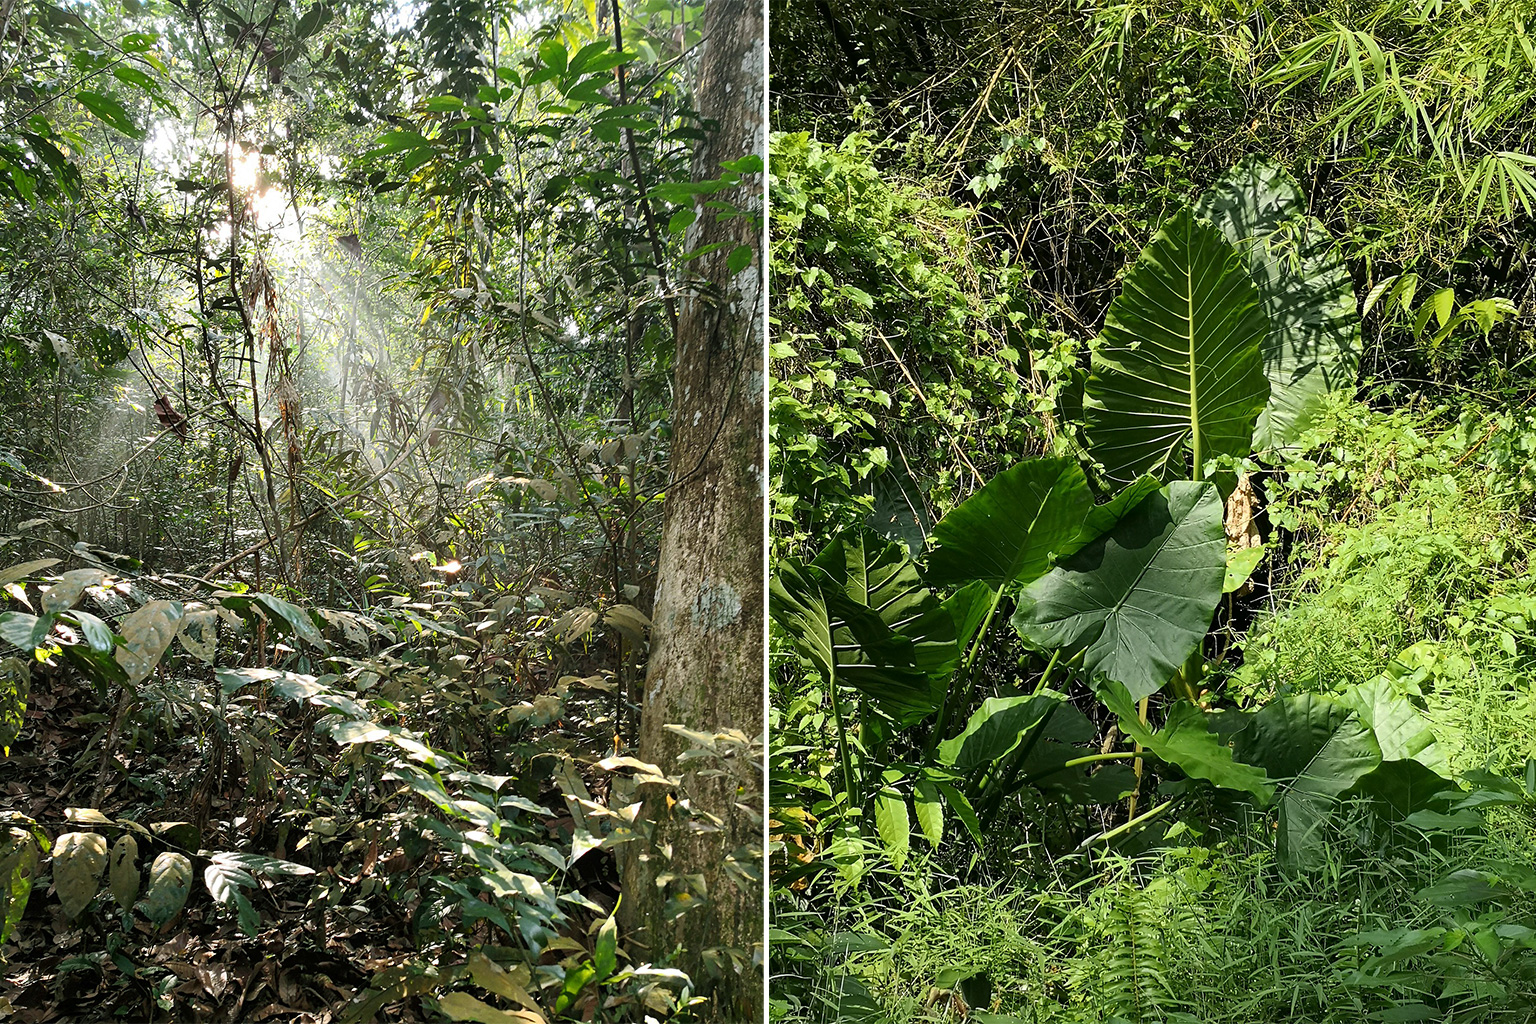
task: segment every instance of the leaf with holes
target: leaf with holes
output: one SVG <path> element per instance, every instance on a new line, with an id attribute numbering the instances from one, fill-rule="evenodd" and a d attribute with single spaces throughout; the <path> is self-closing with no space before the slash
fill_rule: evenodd
<path id="1" fill-rule="evenodd" d="M 116 660 L 127 675 L 130 683 L 138 684 L 149 677 L 178 631 L 183 615 L 183 607 L 178 601 L 156 600 L 146 604 L 124 619 L 118 630 L 123 639 L 116 652 Z"/>

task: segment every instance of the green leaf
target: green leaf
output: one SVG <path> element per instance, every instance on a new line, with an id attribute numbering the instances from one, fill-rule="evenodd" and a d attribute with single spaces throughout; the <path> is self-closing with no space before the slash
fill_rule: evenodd
<path id="1" fill-rule="evenodd" d="M 964 625 L 974 628 L 975 592 L 964 592 L 948 607 L 923 587 L 903 545 L 882 539 L 870 531 L 848 531 L 834 538 L 809 566 L 787 558 L 780 563 L 770 586 L 769 614 L 825 679 L 857 688 L 897 721 L 907 725 L 934 711 L 942 700 L 947 678 L 959 658 L 956 615 L 964 616 Z"/>
<path id="2" fill-rule="evenodd" d="M 35 836 L 26 829 L 10 826 L 0 841 L 0 943 L 5 942 L 23 915 L 31 890 L 33 877 L 39 858 L 39 845 Z"/>
<path id="3" fill-rule="evenodd" d="M 1263 559 L 1266 549 L 1262 543 L 1251 547 L 1228 551 L 1222 593 L 1233 593 L 1243 586 Z"/>
<path id="4" fill-rule="evenodd" d="M 156 600 L 147 603 L 123 620 L 118 629 L 124 641 L 117 647 L 115 658 L 126 674 L 129 682 L 136 685 L 149 677 L 178 631 L 184 611 L 180 602 Z"/>
<path id="5" fill-rule="evenodd" d="M 729 274 L 734 275 L 739 273 L 751 264 L 755 252 L 750 246 L 742 245 L 734 248 L 727 257 L 727 267 Z"/>
<path id="6" fill-rule="evenodd" d="M 894 867 L 900 870 L 904 864 L 910 848 L 911 826 L 905 796 L 895 789 L 886 788 L 876 796 L 874 811 L 877 830 Z"/>
<path id="7" fill-rule="evenodd" d="M 1108 532 L 1022 591 L 1011 622 L 1022 637 L 1041 648 L 1081 657 L 1084 671 L 1120 682 L 1137 699 L 1159 690 L 1202 641 L 1221 595 L 1225 571 L 1225 538 L 1222 501 L 1214 485 L 1178 480 L 1144 499 Z"/>
<path id="8" fill-rule="evenodd" d="M 253 599 L 278 618 L 280 628 L 287 627 L 283 631 L 288 632 L 317 647 L 328 646 L 320 630 L 309 613 L 293 604 L 268 594 L 255 594 Z"/>
<path id="9" fill-rule="evenodd" d="M 50 615 L 41 617 L 21 612 L 0 612 L 0 638 L 30 654 L 44 642 L 53 626 L 56 617 Z"/>
<path id="10" fill-rule="evenodd" d="M 75 94 L 76 99 L 100 120 L 119 132 L 132 138 L 141 138 L 145 132 L 134 124 L 127 112 L 117 100 L 109 96 L 90 91 L 82 90 Z"/>
<path id="11" fill-rule="evenodd" d="M 1027 585 L 1049 570 L 1052 556 L 1074 540 L 1092 503 L 1086 477 L 1074 458 L 1028 459 L 999 474 L 935 525 L 926 578 L 934 584 L 953 585 L 979 580 L 995 590 Z"/>
<path id="12" fill-rule="evenodd" d="M 1266 803 L 1273 796 L 1274 788 L 1264 769 L 1235 760 L 1234 753 L 1211 728 L 1207 716 L 1196 706 L 1180 699 L 1171 705 L 1164 725 L 1155 732 L 1139 720 L 1134 699 L 1125 688 L 1113 683 L 1102 682 L 1094 687 L 1099 699 L 1117 715 L 1122 731 L 1162 761 L 1177 766 L 1189 776 L 1205 779 L 1222 788 L 1248 792 Z"/>
<path id="13" fill-rule="evenodd" d="M 566 73 L 568 64 L 568 51 L 560 42 L 553 40 L 546 40 L 538 46 L 538 56 L 542 63 L 547 67 L 562 75 Z"/>
<path id="14" fill-rule="evenodd" d="M 99 834 L 83 832 L 71 832 L 60 836 L 54 848 L 52 873 L 55 888 L 66 917 L 73 919 L 79 917 L 100 889 L 101 878 L 107 864 L 107 846 L 104 838 Z"/>
<path id="15" fill-rule="evenodd" d="M 159 854 L 151 866 L 148 887 L 139 905 L 149 920 L 158 927 L 163 926 L 178 914 L 184 906 L 190 892 L 193 871 L 191 863 L 185 855 L 167 850 Z"/>
<path id="16" fill-rule="evenodd" d="M 593 963 L 596 974 L 595 980 L 600 984 L 613 974 L 617 968 L 617 940 L 618 932 L 616 920 L 612 914 L 603 920 L 594 944 Z"/>
<path id="17" fill-rule="evenodd" d="M 1281 785 L 1277 855 L 1281 867 L 1291 871 L 1316 869 L 1326 864 L 1326 830 L 1340 797 L 1381 764 L 1381 752 L 1371 732 L 1348 707 L 1319 694 L 1303 694 L 1276 699 L 1259 710 L 1235 739 L 1235 751 L 1242 762 L 1260 766 Z"/>
<path id="18" fill-rule="evenodd" d="M 1359 356 L 1360 323 L 1351 275 L 1325 226 L 1307 215 L 1300 188 L 1283 167 L 1266 157 L 1251 157 L 1236 166 L 1199 198 L 1194 211 L 1212 222 L 1245 257 L 1271 324 L 1263 345 L 1264 370 L 1271 386 L 1269 401 L 1254 427 L 1253 448 L 1261 452 L 1291 448 L 1321 410 L 1327 393 L 1353 386 Z"/>
<path id="19" fill-rule="evenodd" d="M 987 698 L 971 716 L 965 729 L 958 735 L 939 744 L 938 755 L 941 763 L 955 767 L 959 772 L 968 772 L 1005 756 L 1048 715 L 1052 714 L 1064 699 L 1060 694 L 1049 692 L 1033 696 Z"/>
<path id="20" fill-rule="evenodd" d="M 943 834 L 943 806 L 938 789 L 933 782 L 925 778 L 921 778 L 916 781 L 914 789 L 914 805 L 919 826 L 924 836 L 932 847 L 936 848 L 940 845 Z"/>
<path id="21" fill-rule="evenodd" d="M 67 572 L 60 577 L 59 582 L 50 587 L 42 599 L 43 612 L 54 614 L 67 611 L 72 608 L 87 587 L 100 585 L 105 577 L 104 571 L 97 569 L 80 569 Z"/>
<path id="22" fill-rule="evenodd" d="M 1162 226 L 1126 276 L 1122 292 L 1110 306 L 1085 390 L 1084 409 L 1090 450 L 1111 480 L 1127 482 L 1146 472 L 1166 481 L 1202 473 L 1192 459 L 1248 455 L 1255 421 L 1270 396 L 1260 347 L 1270 327 L 1256 288 L 1242 258 L 1217 230 L 1183 209 Z"/>
<path id="23" fill-rule="evenodd" d="M 0 572 L 0 588 L 24 579 L 54 565 L 58 564 L 61 560 L 56 558 L 46 558 L 27 562 L 12 566 Z"/>
<path id="24" fill-rule="evenodd" d="M 1414 760 L 1446 779 L 1452 774 L 1446 757 L 1439 747 L 1429 721 L 1394 686 L 1389 676 L 1382 676 L 1348 689 L 1339 698 L 1339 703 L 1355 712 L 1361 721 L 1372 731 L 1384 761 Z"/>
<path id="25" fill-rule="evenodd" d="M 334 10 L 329 4 L 321 3 L 311 5 L 297 25 L 295 31 L 297 39 L 301 41 L 312 36 L 320 30 L 333 16 Z"/>

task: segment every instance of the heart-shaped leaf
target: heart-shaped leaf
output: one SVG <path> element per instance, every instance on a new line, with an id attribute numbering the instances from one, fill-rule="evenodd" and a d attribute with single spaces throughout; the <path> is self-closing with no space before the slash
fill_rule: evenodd
<path id="1" fill-rule="evenodd" d="M 1122 683 L 1136 700 L 1160 689 L 1202 641 L 1222 592 L 1226 563 L 1222 504 L 1215 486 L 1179 480 L 1142 500 L 1107 532 L 1020 593 L 1012 623 L 1021 636 L 1039 647 L 1081 657 L 1084 671 Z"/>

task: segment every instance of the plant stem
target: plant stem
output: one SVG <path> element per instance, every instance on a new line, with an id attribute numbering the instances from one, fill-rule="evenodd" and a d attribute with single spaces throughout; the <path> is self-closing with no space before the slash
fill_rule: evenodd
<path id="1" fill-rule="evenodd" d="M 1077 848 L 1078 852 L 1086 849 L 1099 842 L 1108 842 L 1144 824 L 1165 811 L 1177 802 L 1177 798 L 1171 798 L 1166 801 L 1117 827 L 1083 842 Z"/>
<path id="2" fill-rule="evenodd" d="M 978 654 L 1000 602 L 1002 593 L 1001 586 L 994 594 L 990 608 L 981 626 L 973 639 L 959 677 L 953 680 L 942 706 L 939 719 L 927 742 L 925 753 L 930 759 L 938 744 L 942 740 L 957 703 L 955 699 L 958 691 L 963 691 L 964 699 L 957 704 L 962 707 L 969 702 L 972 689 L 971 682 L 971 668 Z"/>
<path id="3" fill-rule="evenodd" d="M 838 750 L 844 777 L 844 789 L 849 795 L 850 807 L 860 806 L 862 802 L 855 786 L 850 754 L 847 742 L 847 728 L 836 682 L 830 682 L 829 687 L 837 731 Z"/>

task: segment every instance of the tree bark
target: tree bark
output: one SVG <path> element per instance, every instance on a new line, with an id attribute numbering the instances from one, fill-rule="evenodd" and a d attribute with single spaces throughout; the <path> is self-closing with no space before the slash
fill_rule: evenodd
<path id="1" fill-rule="evenodd" d="M 698 218 L 686 235 L 688 251 L 719 242 L 724 245 L 687 265 L 704 280 L 681 303 L 676 353 L 673 430 L 651 654 L 644 691 L 638 754 L 683 781 L 673 796 L 686 803 L 680 809 L 653 795 L 641 813 L 653 835 L 625 846 L 624 921 L 651 961 L 667 961 L 688 972 L 708 1002 L 697 1015 L 705 1021 L 761 1021 L 764 990 L 762 761 L 738 756 L 730 772 L 708 759 L 679 761 L 690 744 L 667 725 L 712 735 L 735 729 L 757 742 L 763 735 L 765 458 L 763 424 L 765 351 L 763 335 L 762 175 L 751 173 L 738 186 L 711 195 L 753 215 L 721 219 L 699 201 Z M 761 0 L 708 0 L 696 106 L 713 127 L 694 155 L 694 177 L 705 181 L 723 176 L 722 162 L 766 153 L 763 115 L 765 38 Z M 733 274 L 727 262 L 739 245 L 752 248 L 752 264 Z M 696 826 L 709 815 L 720 827 L 706 832 Z"/>

